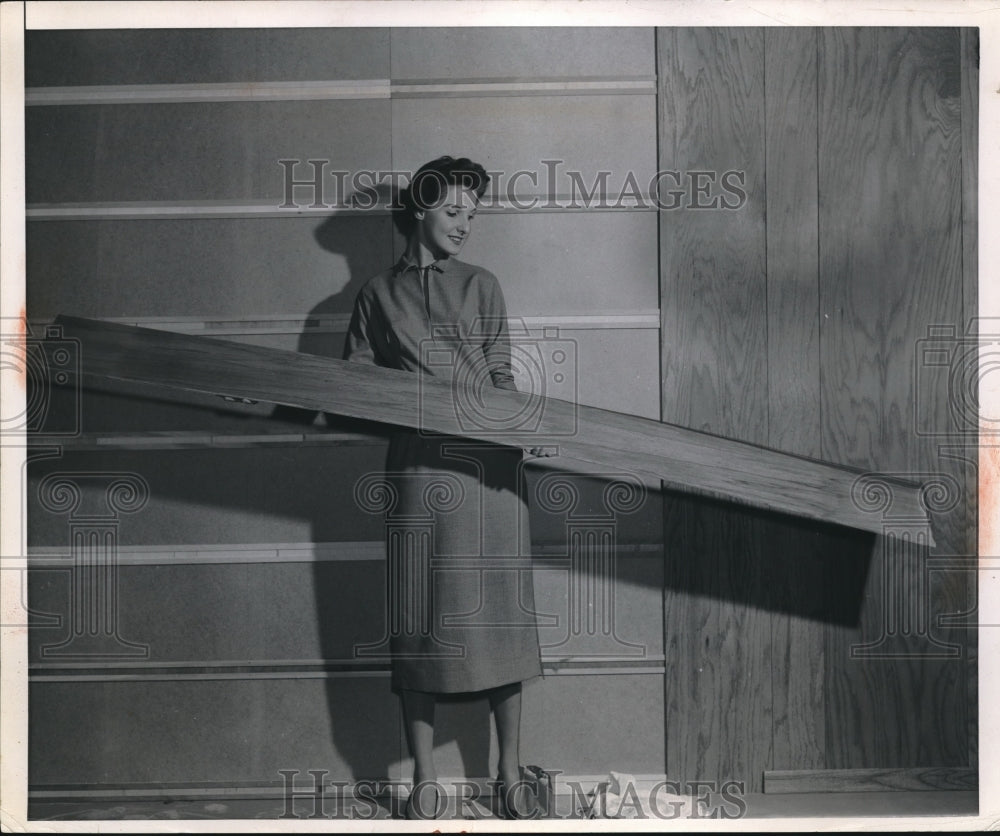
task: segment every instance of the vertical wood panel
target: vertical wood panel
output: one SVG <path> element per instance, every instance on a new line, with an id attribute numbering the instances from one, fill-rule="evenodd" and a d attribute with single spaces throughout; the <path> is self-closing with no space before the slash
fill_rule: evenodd
<path id="1" fill-rule="evenodd" d="M 660 45 L 661 134 L 660 169 L 684 173 L 744 171 L 747 202 L 741 209 L 698 209 L 693 207 L 661 211 L 661 295 L 663 338 L 663 420 L 762 444 L 767 440 L 767 368 L 765 294 L 763 115 L 763 31 L 747 29 L 666 30 Z M 700 203 L 710 203 L 712 198 L 703 196 Z"/>
<path id="2" fill-rule="evenodd" d="M 961 317 L 961 255 L 957 30 L 828 29 L 821 32 L 819 60 L 819 131 L 820 271 L 823 456 L 841 463 L 892 472 L 945 472 L 934 443 L 918 436 L 910 419 L 918 392 L 912 365 L 916 341 L 926 335 L 927 325 Z M 916 639 L 895 659 L 850 658 L 851 645 L 877 640 L 887 626 L 886 587 L 882 582 L 882 540 L 875 540 L 866 603 L 858 629 L 830 629 L 827 647 L 827 766 L 915 766 L 921 763 L 948 765 L 965 762 L 965 703 L 958 663 L 919 657 L 927 642 Z M 934 425 L 944 420 L 941 405 L 927 407 Z M 921 579 L 910 571 L 904 581 L 913 591 Z"/>
<path id="3" fill-rule="evenodd" d="M 660 212 L 663 420 L 761 443 L 768 439 L 764 189 L 764 41 L 762 29 L 658 30 L 660 102 L 660 169 L 683 173 L 742 171 L 748 200 L 739 210 L 685 208 Z M 760 521 L 752 514 L 721 505 L 668 495 L 666 500 L 667 554 L 665 609 L 667 659 L 667 772 L 684 779 L 744 780 L 748 791 L 760 790 L 760 773 L 771 754 L 771 617 L 758 604 L 765 596 L 759 569 L 765 559 Z"/>
<path id="4" fill-rule="evenodd" d="M 817 136 L 816 89 L 816 30 L 803 28 L 770 28 L 765 31 L 765 64 L 767 223 L 767 281 L 769 446 L 817 458 L 820 454 L 819 371 Z M 773 659 L 774 739 L 773 768 L 817 769 L 824 765 L 825 728 L 822 667 L 824 640 L 823 623 L 808 617 L 775 612 L 772 625 Z M 828 563 L 815 555 L 818 535 L 799 527 L 771 527 L 768 545 L 781 561 L 779 600 L 794 597 L 801 589 L 823 583 Z"/>

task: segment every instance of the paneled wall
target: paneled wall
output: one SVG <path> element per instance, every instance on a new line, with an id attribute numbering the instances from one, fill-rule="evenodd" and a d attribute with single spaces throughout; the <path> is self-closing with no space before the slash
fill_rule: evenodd
<path id="1" fill-rule="evenodd" d="M 604 174 L 615 199 L 631 171 L 645 185 L 656 170 L 655 33 L 649 29 L 469 29 L 30 32 L 27 42 L 28 314 L 38 324 L 64 312 L 338 356 L 354 296 L 366 279 L 394 262 L 403 246 L 387 210 L 347 208 L 331 172 L 407 172 L 439 154 L 470 155 L 495 173 L 496 198 L 481 211 L 462 259 L 489 267 L 500 279 L 521 345 L 564 348 L 570 361 L 565 382 L 520 379 L 521 387 L 555 386 L 580 402 L 653 417 L 659 416 L 657 216 L 649 206 L 569 203 Z M 82 393 L 82 435 L 29 467 L 29 537 L 34 564 L 29 593 L 39 619 L 31 637 L 32 787 L 210 783 L 220 789 L 282 784 L 278 769 L 327 769 L 331 780 L 408 776 L 410 767 L 386 659 L 355 653 L 384 636 L 383 519 L 355 502 L 354 485 L 383 466 L 384 441 L 339 422 L 208 398 L 183 403 L 112 388 Z M 572 775 L 619 769 L 655 774 L 664 771 L 662 514 L 655 492 L 618 517 L 604 500 L 604 481 L 575 477 L 576 507 L 545 504 L 557 472 L 530 466 L 535 578 L 546 677 L 525 689 L 523 758 Z M 119 655 L 79 656 L 70 565 L 83 515 L 105 502 L 109 481 L 100 474 L 135 474 L 149 490 L 143 508 L 115 518 Z M 441 705 L 437 737 L 442 775 L 490 776 L 495 757 L 485 702 L 455 699 Z M 612 527 L 611 553 L 570 552 L 568 532 L 585 518 Z M 77 473 L 82 502 L 75 511 L 45 501 L 47 477 Z M 296 160 L 294 180 L 311 179 L 310 160 L 326 161 L 323 198 L 307 185 L 288 192 L 281 160 Z M 54 392 L 53 411 L 73 409 L 71 393 Z"/>
<path id="2" fill-rule="evenodd" d="M 935 481 L 942 495 L 928 498 L 937 546 L 929 554 L 902 542 L 921 535 L 894 516 L 890 496 L 869 506 L 882 516 L 886 535 L 872 538 L 801 525 L 791 520 L 673 496 L 665 500 L 668 773 L 711 780 L 732 778 L 759 789 L 762 770 L 975 764 L 973 637 L 968 629 L 975 606 L 968 559 L 973 546 L 974 440 L 953 413 L 958 397 L 946 380 L 975 307 L 975 283 L 963 224 L 974 201 L 974 100 L 975 34 L 952 29 L 767 29 L 659 31 L 660 167 L 679 170 L 745 170 L 747 201 L 741 210 L 661 213 L 663 419 L 854 467 Z"/>

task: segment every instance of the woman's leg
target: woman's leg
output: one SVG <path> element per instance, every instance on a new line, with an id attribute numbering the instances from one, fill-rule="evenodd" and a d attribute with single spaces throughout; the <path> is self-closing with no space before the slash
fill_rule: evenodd
<path id="1" fill-rule="evenodd" d="M 418 789 L 424 782 L 437 782 L 437 775 L 433 760 L 433 751 L 435 700 L 434 694 L 408 690 L 401 690 L 404 718 L 404 722 L 409 748 L 414 761 L 413 789 L 406 817 L 424 819 L 436 818 L 440 801 L 438 788 L 422 792 Z"/>
<path id="2" fill-rule="evenodd" d="M 404 714 L 404 720 L 409 748 L 414 760 L 414 783 L 437 780 L 437 776 L 433 761 L 433 748 L 435 701 L 435 696 L 429 693 L 407 690 L 401 692 Z"/>
<path id="3" fill-rule="evenodd" d="M 508 788 L 520 781 L 519 737 L 520 729 L 522 687 L 520 681 L 493 689 L 489 693 L 489 700 L 496 726 L 499 748 L 499 759 L 498 770 L 500 779 Z"/>

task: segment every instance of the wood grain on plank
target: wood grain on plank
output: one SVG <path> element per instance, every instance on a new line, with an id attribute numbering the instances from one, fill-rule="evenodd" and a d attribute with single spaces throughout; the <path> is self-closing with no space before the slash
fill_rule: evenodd
<path id="1" fill-rule="evenodd" d="M 660 65 L 661 93 L 659 169 L 689 173 L 693 192 L 700 186 L 710 191 L 703 194 L 687 194 L 683 208 L 660 212 L 662 337 L 663 343 L 663 420 L 759 443 L 767 443 L 767 423 L 763 121 L 763 36 L 761 30 L 661 30 Z M 739 202 L 720 188 L 726 171 L 740 172 L 747 198 L 742 207 L 726 209 L 722 202 Z"/>
<path id="2" fill-rule="evenodd" d="M 661 265 L 663 419 L 759 443 L 768 441 L 768 378 L 764 169 L 764 30 L 688 30 L 660 31 L 660 169 L 688 172 L 708 193 L 687 195 L 685 208 L 660 213 Z M 668 677 L 668 772 L 690 779 L 743 781 L 748 791 L 758 790 L 761 769 L 771 761 L 773 706 L 771 619 L 764 582 L 767 546 L 762 523 L 754 514 L 710 503 L 667 499 L 667 515 L 683 515 L 681 535 L 669 543 L 665 598 L 667 639 L 680 655 L 675 665 L 687 668 L 679 680 Z M 732 196 L 712 194 L 729 171 L 736 171 L 748 198 L 743 205 L 726 209 L 722 201 Z"/>
<path id="3" fill-rule="evenodd" d="M 768 444 L 773 447 L 816 457 L 820 456 L 818 212 L 817 173 L 816 29 L 806 28 L 775 28 L 765 30 L 765 120 L 766 124 Z M 825 717 L 823 682 L 824 623 L 814 609 L 803 613 L 772 612 L 773 744 L 772 764 L 792 768 L 824 767 Z M 764 533 L 767 550 L 778 571 L 773 574 L 776 602 L 810 598 L 819 604 L 821 597 L 815 594 L 824 584 L 831 564 L 820 551 L 820 532 L 774 524 Z"/>
<path id="4" fill-rule="evenodd" d="M 128 381 L 148 385 L 156 391 L 204 393 L 269 402 L 525 447 L 543 444 L 559 446 L 561 456 L 581 462 L 624 467 L 681 487 L 781 511 L 861 528 L 870 527 L 869 516 L 852 501 L 852 488 L 862 473 L 667 424 L 525 393 L 496 390 L 477 392 L 479 403 L 465 400 L 467 393 L 445 380 L 298 353 L 65 316 L 55 318 L 66 337 L 80 340 L 83 379 Z M 920 515 L 919 486 L 897 481 L 892 484 L 912 512 Z"/>
<path id="5" fill-rule="evenodd" d="M 959 150 L 956 30 L 843 29 L 821 31 L 819 57 L 819 197 L 823 455 L 836 461 L 908 474 L 947 472 L 934 447 L 913 423 L 915 403 L 922 397 L 914 370 L 914 349 L 931 324 L 961 316 Z M 926 574 L 916 551 L 890 552 L 881 538 L 870 555 L 868 599 L 857 628 L 829 628 L 827 651 L 827 765 L 833 767 L 964 763 L 965 699 L 957 662 L 934 659 L 934 641 L 927 631 L 907 629 L 906 616 L 930 621 L 936 605 L 926 594 Z M 943 425 L 945 407 L 933 398 L 920 412 L 931 427 Z M 857 652 L 887 636 L 893 640 L 879 659 Z"/>

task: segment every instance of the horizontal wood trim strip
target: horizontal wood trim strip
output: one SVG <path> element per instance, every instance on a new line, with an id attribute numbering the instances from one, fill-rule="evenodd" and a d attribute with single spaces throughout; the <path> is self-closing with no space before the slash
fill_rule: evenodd
<path id="1" fill-rule="evenodd" d="M 317 431 L 298 433 L 279 432 L 235 435 L 219 434 L 194 430 L 179 430 L 126 433 L 84 433 L 74 437 L 59 439 L 60 450 L 68 452 L 123 450 L 147 450 L 152 451 L 190 449 L 246 449 L 265 446 L 275 447 L 286 446 L 374 446 L 386 444 L 386 439 L 361 434 Z M 52 437 L 28 437 L 28 446 L 34 448 L 51 447 Z"/>
<path id="2" fill-rule="evenodd" d="M 173 332 L 206 336 L 299 336 L 303 334 L 335 334 L 346 333 L 350 319 L 350 313 L 318 315 L 286 314 L 264 315 L 252 314 L 241 317 L 220 318 L 152 316 L 138 317 L 105 317 L 100 321 Z M 540 332 L 555 328 L 564 331 L 591 330 L 658 330 L 660 325 L 659 310 L 638 310 L 595 314 L 508 316 L 508 322 L 511 333 Z M 33 318 L 28 322 L 33 332 L 43 333 L 45 326 L 52 323 L 52 319 Z"/>
<path id="3" fill-rule="evenodd" d="M 388 678 L 391 674 L 389 663 L 286 663 L 273 661 L 268 663 L 216 663 L 206 664 L 145 662 L 132 664 L 122 663 L 115 665 L 95 661 L 79 667 L 60 663 L 30 663 L 28 679 L 31 683 L 184 681 L 341 679 L 358 678 Z M 545 676 L 660 675 L 665 674 L 665 662 L 662 656 L 642 659 L 618 658 L 553 658 L 542 655 L 542 669 Z"/>
<path id="4" fill-rule="evenodd" d="M 937 790 L 978 790 L 978 773 L 975 769 L 963 767 L 931 767 L 919 768 L 764 771 L 764 792 L 768 794 L 834 792 L 932 791 Z"/>
<path id="5" fill-rule="evenodd" d="M 196 103 L 200 102 L 281 101 L 357 99 L 385 99 L 390 97 L 391 84 L 387 79 L 348 81 L 243 82 L 223 83 L 130 84 L 101 86 L 80 85 L 32 87 L 25 88 L 25 106 L 73 106 L 88 105 Z"/>
<path id="6" fill-rule="evenodd" d="M 317 206 L 297 201 L 281 204 L 276 201 L 253 200 L 249 201 L 191 201 L 187 202 L 153 201 L 75 203 L 47 203 L 27 204 L 25 213 L 27 221 L 148 220 L 269 218 L 378 217 L 389 217 L 392 208 L 383 204 L 365 208 L 348 205 L 322 204 Z M 479 213 L 492 214 L 532 213 L 537 214 L 596 212 L 651 212 L 659 209 L 654 195 L 617 194 L 610 192 L 603 196 L 595 194 L 592 198 L 575 195 L 516 194 L 502 198 L 487 195 L 479 209 Z"/>
<path id="7" fill-rule="evenodd" d="M 230 782 L 189 782 L 58 784 L 43 784 L 29 785 L 28 798 L 35 801 L 88 801 L 151 798 L 191 799 L 196 800 L 227 799 L 284 798 L 288 789 L 284 780 L 269 781 L 241 781 L 237 786 Z M 586 792 L 601 782 L 607 780 L 607 774 L 565 774 L 558 771 L 555 775 L 557 790 L 569 791 L 574 783 Z M 442 776 L 437 780 L 449 791 L 453 790 L 452 785 L 458 782 L 477 784 L 481 796 L 488 796 L 494 789 L 494 778 L 486 776 L 470 777 Z M 380 783 L 380 791 L 374 796 L 383 797 L 395 790 L 405 797 L 408 793 L 410 782 L 380 776 L 366 780 Z M 663 774 L 634 774 L 633 778 L 636 791 L 643 797 L 668 778 Z M 293 788 L 299 797 L 315 785 L 313 777 L 306 768 L 293 777 Z M 351 790 L 357 783 L 351 783 L 344 789 Z M 326 775 L 328 796 L 330 778 Z"/>
<path id="8" fill-rule="evenodd" d="M 172 661 L 134 660 L 109 661 L 105 660 L 33 662 L 28 666 L 31 672 L 78 672 L 82 673 L 144 671 L 203 672 L 207 670 L 241 672 L 289 670 L 321 670 L 328 672 L 339 670 L 359 670 L 380 671 L 388 669 L 388 662 L 382 663 L 366 660 L 327 660 L 314 658 L 306 659 L 215 661 Z M 593 656 L 581 655 L 570 657 L 553 656 L 542 652 L 543 663 L 555 667 L 560 665 L 569 669 L 574 665 L 577 669 L 594 664 L 603 666 L 620 665 L 639 669 L 653 667 L 665 661 L 665 656 L 652 654 L 643 657 L 625 656 Z"/>
<path id="9" fill-rule="evenodd" d="M 420 81 L 391 81 L 385 78 L 351 81 L 333 81 L 253 82 L 88 86 L 30 87 L 25 90 L 25 106 L 63 106 L 133 104 L 151 104 L 252 101 L 256 102 L 433 97 L 467 97 L 545 95 L 550 96 L 576 95 L 655 94 L 656 86 L 655 77 L 634 78 L 546 79 L 523 80 L 503 79 Z"/>
<path id="10" fill-rule="evenodd" d="M 439 83 L 424 83 L 412 81 L 393 83 L 391 87 L 391 99 L 422 98 L 487 97 L 593 95 L 654 95 L 656 91 L 655 79 L 645 78 L 633 80 L 622 79 L 531 81 L 516 82 L 496 81 L 470 81 Z"/>
<path id="11" fill-rule="evenodd" d="M 143 566 L 269 563 L 363 562 L 385 560 L 385 545 L 383 540 L 316 543 L 266 543 L 187 545 L 119 546 L 117 564 L 123 566 Z M 33 546 L 28 548 L 28 569 L 69 568 L 73 557 L 68 547 Z M 566 557 L 567 544 L 532 544 L 532 563 L 540 568 L 557 564 Z M 616 545 L 616 556 L 634 558 L 662 558 L 663 548 L 660 543 L 622 543 Z"/>
<path id="12" fill-rule="evenodd" d="M 540 446 L 557 449 L 556 467 L 591 474 L 610 468 L 616 473 L 640 473 L 681 490 L 882 534 L 887 519 L 905 519 L 914 539 L 934 545 L 921 486 L 903 480 L 839 466 L 669 424 L 521 392 L 486 389 L 467 396 L 477 406 L 474 414 L 457 401 L 452 382 L 406 372 L 224 341 L 65 316 L 56 319 L 66 337 L 80 339 L 84 381 L 120 381 L 148 385 L 151 391 L 212 394 L 316 410 L 526 448 Z"/>

